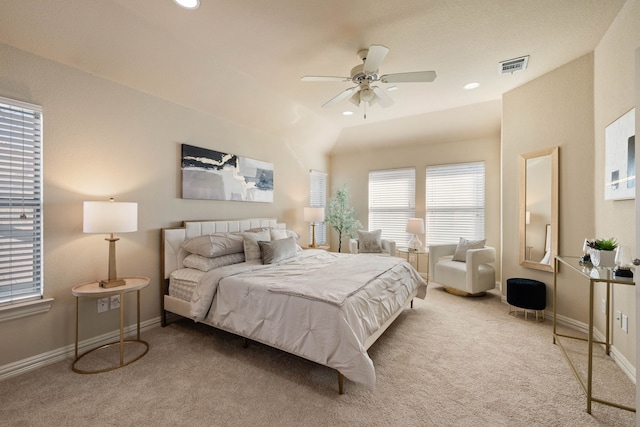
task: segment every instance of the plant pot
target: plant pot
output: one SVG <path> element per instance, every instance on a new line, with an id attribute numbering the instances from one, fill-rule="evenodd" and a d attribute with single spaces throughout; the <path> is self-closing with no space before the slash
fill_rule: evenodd
<path id="1" fill-rule="evenodd" d="M 615 257 L 616 251 L 604 251 L 590 248 L 589 252 L 590 252 L 591 263 L 597 267 L 605 267 L 612 268 L 616 265 L 615 261 Z"/>

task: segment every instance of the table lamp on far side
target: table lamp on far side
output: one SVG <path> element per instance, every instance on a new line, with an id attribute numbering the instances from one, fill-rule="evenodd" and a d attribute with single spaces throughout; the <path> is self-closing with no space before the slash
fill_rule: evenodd
<path id="1" fill-rule="evenodd" d="M 418 236 L 419 234 L 423 234 L 425 231 L 423 218 L 409 218 L 407 221 L 406 232 L 414 235 L 409 242 L 409 249 L 416 250 L 422 249 L 423 245 Z"/>
<path id="2" fill-rule="evenodd" d="M 304 221 L 311 222 L 312 230 L 312 241 L 309 247 L 316 248 L 315 233 L 315 226 L 316 222 L 320 222 L 324 221 L 325 212 L 324 211 L 324 207 L 304 207 Z"/>

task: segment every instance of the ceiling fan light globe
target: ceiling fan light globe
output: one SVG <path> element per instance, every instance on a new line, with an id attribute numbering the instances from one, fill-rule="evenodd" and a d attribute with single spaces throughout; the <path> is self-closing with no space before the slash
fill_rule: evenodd
<path id="1" fill-rule="evenodd" d="M 366 102 L 371 102 L 371 100 L 375 99 L 375 95 L 373 91 L 369 88 L 365 88 L 360 91 L 360 100 Z"/>

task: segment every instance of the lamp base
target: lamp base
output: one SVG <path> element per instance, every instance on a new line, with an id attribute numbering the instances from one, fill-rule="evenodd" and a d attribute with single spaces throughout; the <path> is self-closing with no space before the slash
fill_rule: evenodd
<path id="1" fill-rule="evenodd" d="M 409 249 L 416 251 L 423 249 L 423 247 L 422 243 L 416 234 L 414 234 L 412 238 L 410 240 L 408 244 L 409 244 Z"/>
<path id="2" fill-rule="evenodd" d="M 123 279 L 114 279 L 112 280 L 100 280 L 99 285 L 100 283 L 100 287 L 107 288 L 111 288 L 120 286 L 124 286 L 127 282 Z"/>

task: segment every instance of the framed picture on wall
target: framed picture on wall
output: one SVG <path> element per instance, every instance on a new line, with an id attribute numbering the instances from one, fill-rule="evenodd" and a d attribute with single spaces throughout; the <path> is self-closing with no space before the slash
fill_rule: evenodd
<path id="1" fill-rule="evenodd" d="M 605 200 L 635 199 L 635 194 L 636 177 L 635 168 L 635 108 L 633 108 L 605 128 Z"/>
<path id="2" fill-rule="evenodd" d="M 185 144 L 182 144 L 181 170 L 182 174 L 182 198 L 189 199 L 224 200 L 262 202 L 273 202 L 274 186 L 273 174 L 274 170 L 273 164 L 258 160 Z"/>

